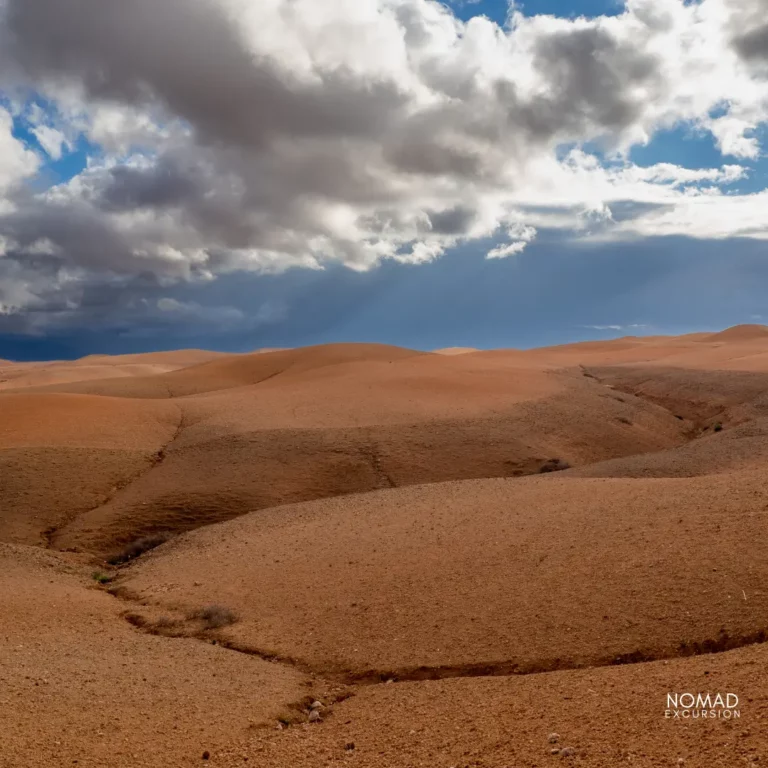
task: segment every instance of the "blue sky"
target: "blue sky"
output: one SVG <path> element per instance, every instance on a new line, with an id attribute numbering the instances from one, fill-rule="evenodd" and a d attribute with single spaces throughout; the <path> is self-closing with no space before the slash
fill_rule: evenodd
<path id="1" fill-rule="evenodd" d="M 400 23 L 422 25 L 417 36 L 402 28 L 415 62 L 429 34 L 429 68 L 413 72 L 430 89 L 448 89 L 468 115 L 484 109 L 481 72 L 493 73 L 517 91 L 518 107 L 490 103 L 491 141 L 473 163 L 490 163 L 482 173 L 446 145 L 444 117 L 425 140 L 395 102 L 355 101 L 372 92 L 370 82 L 344 97 L 353 105 L 345 125 L 319 129 L 314 144 L 303 145 L 304 135 L 329 117 L 299 113 L 300 125 L 285 124 L 274 147 L 256 141 L 262 120 L 216 92 L 259 82 L 258 72 L 236 73 L 233 59 L 220 86 L 205 81 L 216 76 L 200 56 L 171 71 L 163 57 L 132 60 L 91 39 L 105 28 L 84 23 L 49 33 L 74 50 L 72 70 L 57 84 L 46 53 L 51 37 L 31 38 L 17 57 L 18 72 L 34 72 L 8 84 L 0 100 L 0 115 L 10 115 L 8 183 L 0 167 L 0 358 L 41 359 L 195 346 L 235 351 L 340 341 L 376 341 L 426 349 L 445 346 L 526 347 L 617 336 L 714 330 L 738 323 L 768 321 L 768 266 L 762 194 L 768 185 L 765 102 L 756 101 L 763 78 L 711 46 L 728 45 L 705 11 L 730 0 L 703 0 L 701 13 L 680 1 L 678 15 L 668 25 L 670 48 L 687 33 L 703 42 L 689 64 L 684 47 L 658 62 L 657 20 L 622 15 L 628 34 L 601 18 L 625 13 L 614 0 L 530 0 L 516 6 L 525 19 L 515 29 L 506 25 L 508 6 L 499 0 L 448 3 L 459 20 L 485 15 L 494 25 L 451 39 L 431 4 L 404 0 Z M 311 54 L 342 61 L 365 84 L 365 47 L 356 50 L 347 40 L 342 47 Z M 175 24 L 148 44 L 194 49 Z M 531 76 L 555 106 L 528 123 L 527 110 L 537 109 Z M 365 131 L 365 150 L 347 170 L 349 131 Z M 399 133 L 381 134 L 382 118 L 359 123 L 365 109 L 383 109 Z M 201 96 L 179 80 L 198 65 Z M 635 96 L 678 68 L 654 98 Z M 112 73 L 96 92 L 89 92 L 93 72 Z M 526 52 L 530 73 L 517 75 L 518 51 Z M 474 79 L 470 90 L 450 91 L 464 74 Z M 679 73 L 703 71 L 710 67 L 701 85 Z M 384 28 L 366 18 L 365 34 L 379 35 Z M 489 51 L 488 29 L 496 29 L 498 52 Z M 183 33 L 208 35 L 215 21 Z M 654 14 L 670 7 L 660 0 L 648 0 Z M 40 60 L 32 65 L 26 59 L 38 44 Z M 334 22 L 330 1 L 328 29 L 338 28 L 342 15 Z M 265 45 L 254 28 L 251 45 Z M 559 16 L 556 26 L 538 17 Z"/>
<path id="2" fill-rule="evenodd" d="M 515 5 L 527 15 L 548 14 L 563 17 L 585 16 L 590 17 L 619 14 L 623 9 L 623 4 L 618 0 L 526 0 Z M 460 18 L 467 19 L 477 15 L 485 15 L 501 24 L 506 21 L 508 10 L 508 3 L 503 0 L 482 0 L 478 2 L 454 0 L 448 3 Z"/>

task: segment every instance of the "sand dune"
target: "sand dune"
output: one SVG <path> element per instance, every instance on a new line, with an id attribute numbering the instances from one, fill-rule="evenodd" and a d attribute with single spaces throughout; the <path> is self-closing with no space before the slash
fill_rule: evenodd
<path id="1" fill-rule="evenodd" d="M 379 345 L 334 345 L 227 356 L 193 350 L 41 364 L 0 363 L 0 406 L 0 674 L 6 711 L 0 766 L 100 766 L 253 765 L 276 768 L 353 762 L 362 766 L 542 766 L 547 764 L 731 767 L 768 758 L 764 731 L 768 560 L 763 529 L 768 507 L 768 327 L 738 326 L 723 332 L 620 339 L 523 351 L 447 349 L 436 354 Z M 663 718 L 667 691 L 733 689 L 743 700 L 740 721 L 672 722 Z M 115 569 L 104 559 L 158 532 L 171 539 Z M 233 618 L 207 630 L 198 613 L 209 604 Z M 327 700 L 319 723 L 307 723 L 309 697 Z M 111 597 L 88 575 L 95 569 L 109 573 Z M 550 753 L 572 745 L 575 756 Z M 295 723 L 278 732 L 277 718 Z"/>

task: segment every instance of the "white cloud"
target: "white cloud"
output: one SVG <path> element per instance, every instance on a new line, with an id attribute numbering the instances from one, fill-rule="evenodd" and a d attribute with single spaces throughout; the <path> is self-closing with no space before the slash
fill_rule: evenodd
<path id="1" fill-rule="evenodd" d="M 318 269 L 333 261 L 364 271 L 385 259 L 424 264 L 464 241 L 507 235 L 486 257 L 496 260 L 522 252 L 544 228 L 567 229 L 582 238 L 617 238 L 677 234 L 699 237 L 767 237 L 766 193 L 732 194 L 726 190 L 748 174 L 745 164 L 762 151 L 754 130 L 768 120 L 768 45 L 763 46 L 766 0 L 628 0 L 624 14 L 592 19 L 527 16 L 513 9 L 505 29 L 481 16 L 464 23 L 434 0 L 209 0 L 120 0 L 5 0 L 6 20 L 0 19 L 0 69 L 18 88 L 33 87 L 57 107 L 55 125 L 37 106 L 26 111 L 40 143 L 54 159 L 74 133 L 82 132 L 108 154 L 77 178 L 45 194 L 16 194 L 0 206 L 0 235 L 15 243 L 18 260 L 37 242 L 49 243 L 61 265 L 109 279 L 150 273 L 162 281 L 208 279 L 235 269 L 275 272 L 294 267 Z M 640 168 L 627 160 L 629 149 L 682 122 L 712 135 L 727 158 L 719 168 L 690 169 L 667 163 Z M 0 188 L 33 173 L 38 161 L 11 137 L 10 151 L 0 153 Z M 9 114 L 0 110 L 0 143 L 9 130 Z M 607 161 L 582 148 L 589 142 L 600 144 Z M 59 266 L 45 278 L 59 280 Z"/>
<path id="2" fill-rule="evenodd" d="M 537 237 L 537 230 L 533 227 L 518 223 L 511 225 L 507 231 L 508 238 L 512 241 L 506 245 L 501 245 L 490 250 L 485 257 L 488 259 L 498 259 L 522 253 L 530 242 L 531 242 Z"/>
<path id="3" fill-rule="evenodd" d="M 0 105 L 0 213 L 2 213 L 2 194 L 18 183 L 34 174 L 39 166 L 39 161 L 35 154 L 24 146 L 22 142 L 15 138 L 13 134 L 13 121 L 10 113 Z"/>
<path id="4" fill-rule="evenodd" d="M 66 137 L 61 131 L 46 125 L 37 125 L 31 131 L 43 149 L 53 160 L 57 160 L 61 159 L 64 149 L 69 147 L 70 145 Z"/>

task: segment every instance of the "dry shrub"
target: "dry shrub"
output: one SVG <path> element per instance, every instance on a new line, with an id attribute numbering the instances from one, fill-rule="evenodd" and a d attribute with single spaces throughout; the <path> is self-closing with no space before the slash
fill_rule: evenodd
<path id="1" fill-rule="evenodd" d="M 197 620 L 201 621 L 206 629 L 217 629 L 234 624 L 238 619 L 237 614 L 224 606 L 213 604 L 192 612 L 187 616 L 191 620 Z"/>
<path id="2" fill-rule="evenodd" d="M 166 532 L 162 532 L 149 535 L 135 540 L 127 545 L 118 553 L 107 561 L 112 565 L 119 565 L 128 562 L 157 547 L 166 542 L 171 538 L 171 534 Z"/>
<path id="3" fill-rule="evenodd" d="M 544 463 L 539 469 L 539 473 L 547 473 L 565 470 L 571 468 L 569 463 L 558 458 L 553 458 Z"/>

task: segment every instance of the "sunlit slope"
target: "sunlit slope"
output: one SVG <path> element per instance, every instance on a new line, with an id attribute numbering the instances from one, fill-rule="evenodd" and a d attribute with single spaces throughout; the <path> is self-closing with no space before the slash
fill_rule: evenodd
<path id="1" fill-rule="evenodd" d="M 158 464 L 108 501 L 58 530 L 54 543 L 59 547 L 76 547 L 106 552 L 137 536 L 158 531 L 181 531 L 282 504 L 396 486 L 484 477 L 514 477 L 537 472 L 554 458 L 576 465 L 679 445 L 685 440 L 686 425 L 660 407 L 632 397 L 620 397 L 579 371 L 565 372 L 523 364 L 515 358 L 474 359 L 474 355 L 451 358 L 420 354 L 395 361 L 353 361 L 311 368 L 298 365 L 261 383 L 167 401 L 180 410 L 179 430 Z"/>
<path id="2" fill-rule="evenodd" d="M 317 669 L 402 674 L 414 668 L 507 664 L 521 671 L 610 663 L 618 658 L 656 658 L 723 646 L 766 631 L 768 548 L 763 532 L 768 514 L 768 477 L 764 470 L 687 479 L 580 479 L 564 474 L 514 480 L 465 481 L 394 489 L 274 509 L 192 533 L 161 548 L 133 568 L 125 583 L 142 597 L 171 606 L 201 599 L 234 606 L 244 619 L 231 630 L 238 643 L 304 660 Z"/>

